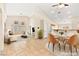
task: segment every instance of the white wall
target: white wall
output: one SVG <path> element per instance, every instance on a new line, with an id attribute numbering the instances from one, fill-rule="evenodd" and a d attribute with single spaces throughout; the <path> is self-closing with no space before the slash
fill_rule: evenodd
<path id="1" fill-rule="evenodd" d="M 0 4 L 0 51 L 3 51 L 4 47 L 4 25 L 3 27 L 4 23 L 3 25 L 4 19 L 4 8 L 3 4 Z"/>
<path id="2" fill-rule="evenodd" d="M 3 49 L 4 44 L 3 40 L 4 42 L 3 30 L 2 18 L 2 14 L 0 12 L 0 51 L 4 50 Z"/>
<path id="3" fill-rule="evenodd" d="M 70 19 L 72 22 L 72 28 L 75 29 L 79 29 L 79 16 L 75 16 Z"/>

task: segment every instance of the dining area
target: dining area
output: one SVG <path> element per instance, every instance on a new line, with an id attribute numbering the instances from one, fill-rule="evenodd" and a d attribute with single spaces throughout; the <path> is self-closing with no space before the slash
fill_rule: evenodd
<path id="1" fill-rule="evenodd" d="M 52 29 L 48 35 L 48 49 L 55 53 L 56 53 L 60 52 L 61 54 L 59 55 L 69 55 L 73 56 L 74 55 L 78 55 L 79 53 L 78 54 L 79 46 L 79 30 L 77 29 L 66 29 L 68 28 L 64 29 L 58 29 L 54 28 L 56 29 Z M 51 49 L 49 48 L 52 47 Z"/>

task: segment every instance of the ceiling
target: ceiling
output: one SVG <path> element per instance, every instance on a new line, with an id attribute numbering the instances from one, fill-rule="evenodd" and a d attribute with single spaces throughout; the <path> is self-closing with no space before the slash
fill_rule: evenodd
<path id="1" fill-rule="evenodd" d="M 79 15 L 79 3 L 69 3 L 69 7 L 65 8 L 65 7 L 61 9 L 59 9 L 55 7 L 50 7 L 54 4 L 49 4 L 41 6 L 40 6 L 42 10 L 46 13 L 49 18 L 55 21 L 57 21 L 61 23 L 62 22 L 63 23 L 67 23 L 65 22 L 70 23 L 72 21 L 66 19 L 71 19 L 72 17 L 78 17 Z M 61 12 L 62 13 L 58 14 L 59 10 Z M 79 18 L 77 18 L 77 19 L 78 19 Z M 62 20 L 62 21 L 61 22 L 61 20 Z"/>
<path id="2" fill-rule="evenodd" d="M 44 13 L 48 16 L 49 19 L 53 20 L 53 21 L 56 21 L 61 23 L 64 23 L 65 22 L 65 23 L 70 23 L 71 21 L 66 19 L 70 19 L 71 17 L 76 17 L 77 16 L 78 17 L 79 16 L 79 3 L 69 3 L 69 7 L 66 8 L 65 7 L 61 9 L 56 8 L 51 6 L 58 3 L 50 3 L 50 4 L 49 3 L 43 3 L 43 4 L 33 4 L 33 3 L 27 3 L 26 5 L 25 3 L 8 3 L 6 4 L 6 8 L 5 9 L 6 9 L 6 13 L 7 15 L 19 15 L 22 14 L 22 15 L 28 15 L 31 16 L 32 14 L 35 13 L 35 11 L 37 11 L 37 9 L 41 10 Z M 60 14 L 57 13 L 60 12 Z M 61 20 L 62 20 L 62 21 Z M 61 22 L 60 21 L 61 21 Z"/>

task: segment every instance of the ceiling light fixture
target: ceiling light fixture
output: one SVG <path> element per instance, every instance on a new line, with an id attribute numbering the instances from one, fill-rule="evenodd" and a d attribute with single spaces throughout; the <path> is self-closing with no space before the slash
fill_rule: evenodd
<path id="1" fill-rule="evenodd" d="M 61 3 L 57 4 L 51 6 L 53 7 L 59 7 L 60 8 L 69 6 L 69 5 L 64 3 Z"/>

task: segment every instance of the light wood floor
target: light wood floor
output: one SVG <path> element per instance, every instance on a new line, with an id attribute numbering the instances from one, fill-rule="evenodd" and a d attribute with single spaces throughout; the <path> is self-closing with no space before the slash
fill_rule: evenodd
<path id="1" fill-rule="evenodd" d="M 13 43 L 9 45 L 5 44 L 4 52 L 3 50 L 4 55 L 9 55 L 13 56 L 11 55 L 16 56 L 14 55 L 19 56 L 28 56 L 26 55 L 31 56 L 35 56 L 33 55 L 38 56 L 45 56 L 43 55 L 47 56 L 45 55 L 50 55 L 50 56 L 54 54 L 49 51 L 48 50 L 45 46 L 46 46 L 47 41 L 48 40 L 44 39 L 39 40 L 41 39 L 35 39 L 31 38 L 33 39 L 23 39 Z"/>
<path id="2" fill-rule="evenodd" d="M 10 45 L 5 44 L 4 48 L 3 55 L 10 56 L 53 56 L 57 54 L 57 55 L 62 55 L 65 53 L 62 51 L 58 51 L 52 52 L 49 50 L 48 49 L 46 46 L 47 42 L 47 39 L 40 39 L 42 40 L 38 39 L 31 38 L 29 39 L 22 39 L 10 44 Z M 55 48 L 55 50 L 56 50 L 56 49 Z M 63 54 L 61 54 L 61 53 L 62 53 Z"/>

